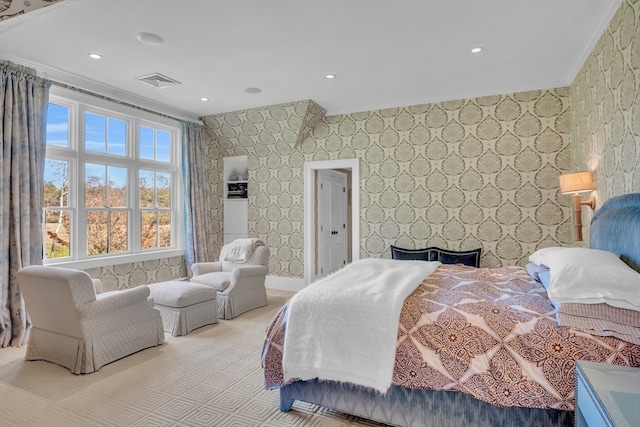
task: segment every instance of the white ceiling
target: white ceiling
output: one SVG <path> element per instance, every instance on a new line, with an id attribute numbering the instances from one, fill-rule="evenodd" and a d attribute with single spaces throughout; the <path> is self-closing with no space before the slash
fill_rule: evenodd
<path id="1" fill-rule="evenodd" d="M 179 117 L 189 118 L 305 99 L 311 99 L 327 109 L 330 115 L 563 86 L 570 84 L 620 4 L 621 0 L 252 0 L 68 0 L 0 22 L 0 57 L 35 68 L 46 77 Z M 160 90 L 137 81 L 137 77 L 157 72 L 178 81 L 182 84 Z M 162 46 L 142 45 L 135 36 L 141 32 L 152 32 L 166 39 Z M 468 53 L 473 46 L 485 47 L 479 55 Z M 262 89 L 258 95 L 244 92 L 250 86 Z M 89 59 L 88 52 L 101 53 L 102 60 Z M 337 76 L 332 81 L 324 78 L 329 72 Z"/>

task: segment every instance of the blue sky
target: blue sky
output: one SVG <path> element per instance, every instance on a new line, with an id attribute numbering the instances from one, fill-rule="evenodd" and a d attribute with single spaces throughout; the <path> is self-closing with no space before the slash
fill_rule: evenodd
<path id="1" fill-rule="evenodd" d="M 127 155 L 127 121 L 90 112 L 85 112 L 85 149 L 89 151 L 119 155 Z M 148 126 L 139 126 L 140 158 L 169 162 L 171 158 L 171 152 L 170 148 L 171 136 L 169 132 L 152 128 Z M 49 103 L 47 115 L 47 128 L 46 132 L 47 144 L 61 146 L 69 146 L 69 111 L 68 107 L 52 103 Z"/>
<path id="2" fill-rule="evenodd" d="M 85 124 L 84 138 L 86 151 L 123 156 L 127 156 L 127 121 L 91 112 L 86 112 L 84 116 Z M 145 159 L 169 162 L 171 158 L 171 136 L 169 132 L 152 128 L 148 126 L 139 126 L 140 158 Z M 49 103 L 47 114 L 47 121 L 46 134 L 47 144 L 64 147 L 69 147 L 70 142 L 69 129 L 69 107 L 53 103 Z M 111 182 L 118 186 L 124 186 L 126 182 L 126 169 L 110 167 L 104 165 L 86 164 L 85 177 L 92 176 L 101 177 L 104 183 L 107 173 Z M 61 186 L 61 179 L 54 174 L 55 168 L 46 167 L 45 172 L 45 181 L 50 181 Z M 49 167 L 53 163 L 48 163 Z"/>
<path id="3" fill-rule="evenodd" d="M 50 144 L 60 146 L 68 146 L 68 128 L 69 130 L 68 108 L 57 104 L 49 103 L 47 115 L 47 119 L 46 136 L 47 144 Z"/>

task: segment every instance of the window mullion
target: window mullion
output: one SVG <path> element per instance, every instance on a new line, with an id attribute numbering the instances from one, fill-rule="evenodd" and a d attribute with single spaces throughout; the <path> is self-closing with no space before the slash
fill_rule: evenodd
<path id="1" fill-rule="evenodd" d="M 78 161 L 76 167 L 76 189 L 75 187 L 78 216 L 76 223 L 77 231 L 74 237 L 77 242 L 76 247 L 77 247 L 76 258 L 80 260 L 88 258 L 88 240 L 87 242 L 88 230 L 87 226 L 88 216 L 85 201 L 85 171 L 86 157 L 84 147 L 84 132 L 80 130 L 83 129 L 84 123 L 83 117 L 84 113 L 84 108 L 79 108 L 77 112 L 77 119 L 78 125 L 75 129 L 78 155 Z"/>
<path id="2" fill-rule="evenodd" d="M 141 234 L 141 213 L 139 199 L 140 201 L 140 184 L 139 180 L 140 168 L 139 152 L 138 147 L 139 141 L 138 134 L 139 120 L 135 118 L 131 120 L 128 138 L 130 156 L 133 160 L 133 165 L 131 169 L 130 184 L 131 191 L 129 193 L 129 204 L 131 219 L 131 228 L 130 244 L 132 249 L 136 252 L 141 252 L 140 238 Z"/>

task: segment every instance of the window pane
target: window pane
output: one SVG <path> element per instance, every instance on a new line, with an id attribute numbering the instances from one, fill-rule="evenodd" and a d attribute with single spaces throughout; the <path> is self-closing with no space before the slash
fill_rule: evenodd
<path id="1" fill-rule="evenodd" d="M 106 211 L 87 211 L 87 255 L 93 255 L 104 254 L 108 253 L 108 215 Z"/>
<path id="2" fill-rule="evenodd" d="M 160 230 L 159 243 L 159 247 L 171 247 L 171 212 L 159 212 L 159 226 Z"/>
<path id="3" fill-rule="evenodd" d="M 68 147 L 69 145 L 69 111 L 68 107 L 52 103 L 49 103 L 47 113 L 46 142 L 49 145 Z"/>
<path id="4" fill-rule="evenodd" d="M 68 206 L 69 174 L 69 162 L 65 160 L 46 159 L 45 163 L 44 180 L 44 193 L 43 206 L 48 207 L 56 206 L 63 207 Z"/>
<path id="5" fill-rule="evenodd" d="M 171 207 L 171 182 L 169 173 L 164 173 L 156 172 L 156 184 L 157 206 L 159 208 L 167 208 Z"/>
<path id="6" fill-rule="evenodd" d="M 85 207 L 103 207 L 107 205 L 106 200 L 106 166 L 86 163 L 85 168 Z"/>
<path id="7" fill-rule="evenodd" d="M 139 154 L 142 159 L 154 160 L 169 163 L 171 160 L 171 133 L 167 131 L 161 130 L 146 126 L 141 125 L 139 128 Z"/>
<path id="8" fill-rule="evenodd" d="M 111 230 L 110 235 L 110 241 L 109 252 L 124 252 L 128 250 L 128 211 L 115 211 L 110 213 L 110 226 Z"/>
<path id="9" fill-rule="evenodd" d="M 111 154 L 120 155 L 126 155 L 126 121 L 112 118 L 108 118 L 108 125 L 107 152 Z"/>
<path id="10" fill-rule="evenodd" d="M 154 192 L 155 186 L 154 171 L 139 170 L 139 184 L 140 188 L 139 191 L 140 197 L 139 206 L 143 208 L 151 208 L 155 207 Z"/>
<path id="11" fill-rule="evenodd" d="M 113 166 L 108 166 L 108 207 L 127 207 L 127 169 Z"/>
<path id="12" fill-rule="evenodd" d="M 152 128 L 145 126 L 139 126 L 139 151 L 141 159 L 145 159 L 154 160 L 154 153 L 155 149 L 154 138 L 154 131 Z"/>
<path id="13" fill-rule="evenodd" d="M 156 160 L 164 162 L 170 162 L 171 158 L 170 145 L 170 133 L 166 131 L 158 130 L 156 132 Z"/>
<path id="14" fill-rule="evenodd" d="M 88 255 L 94 255 L 128 251 L 128 211 L 114 211 L 110 212 L 104 211 L 87 211 L 87 249 Z"/>
<path id="15" fill-rule="evenodd" d="M 96 114 L 87 112 L 85 115 L 85 150 L 90 151 L 104 153 L 106 152 L 106 117 Z"/>
<path id="16" fill-rule="evenodd" d="M 140 242 L 141 246 L 141 249 L 148 249 L 157 247 L 157 216 L 156 212 L 151 211 L 141 211 L 141 238 Z"/>
<path id="17" fill-rule="evenodd" d="M 45 227 L 44 246 L 45 244 L 45 258 L 60 258 L 70 256 L 70 213 L 65 210 L 47 210 L 44 215 Z"/>

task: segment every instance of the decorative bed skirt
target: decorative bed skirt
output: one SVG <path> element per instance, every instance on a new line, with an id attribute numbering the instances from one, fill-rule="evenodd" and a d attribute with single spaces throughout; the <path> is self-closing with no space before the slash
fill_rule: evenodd
<path id="1" fill-rule="evenodd" d="M 385 396 L 372 389 L 331 381 L 310 380 L 295 382 L 280 388 L 280 410 L 285 412 L 290 410 L 295 400 L 299 400 L 382 423 L 406 427 L 417 427 L 502 426 L 509 427 L 574 426 L 574 412 L 568 411 L 515 407 L 498 407 L 454 391 L 419 390 L 392 386 Z"/>

